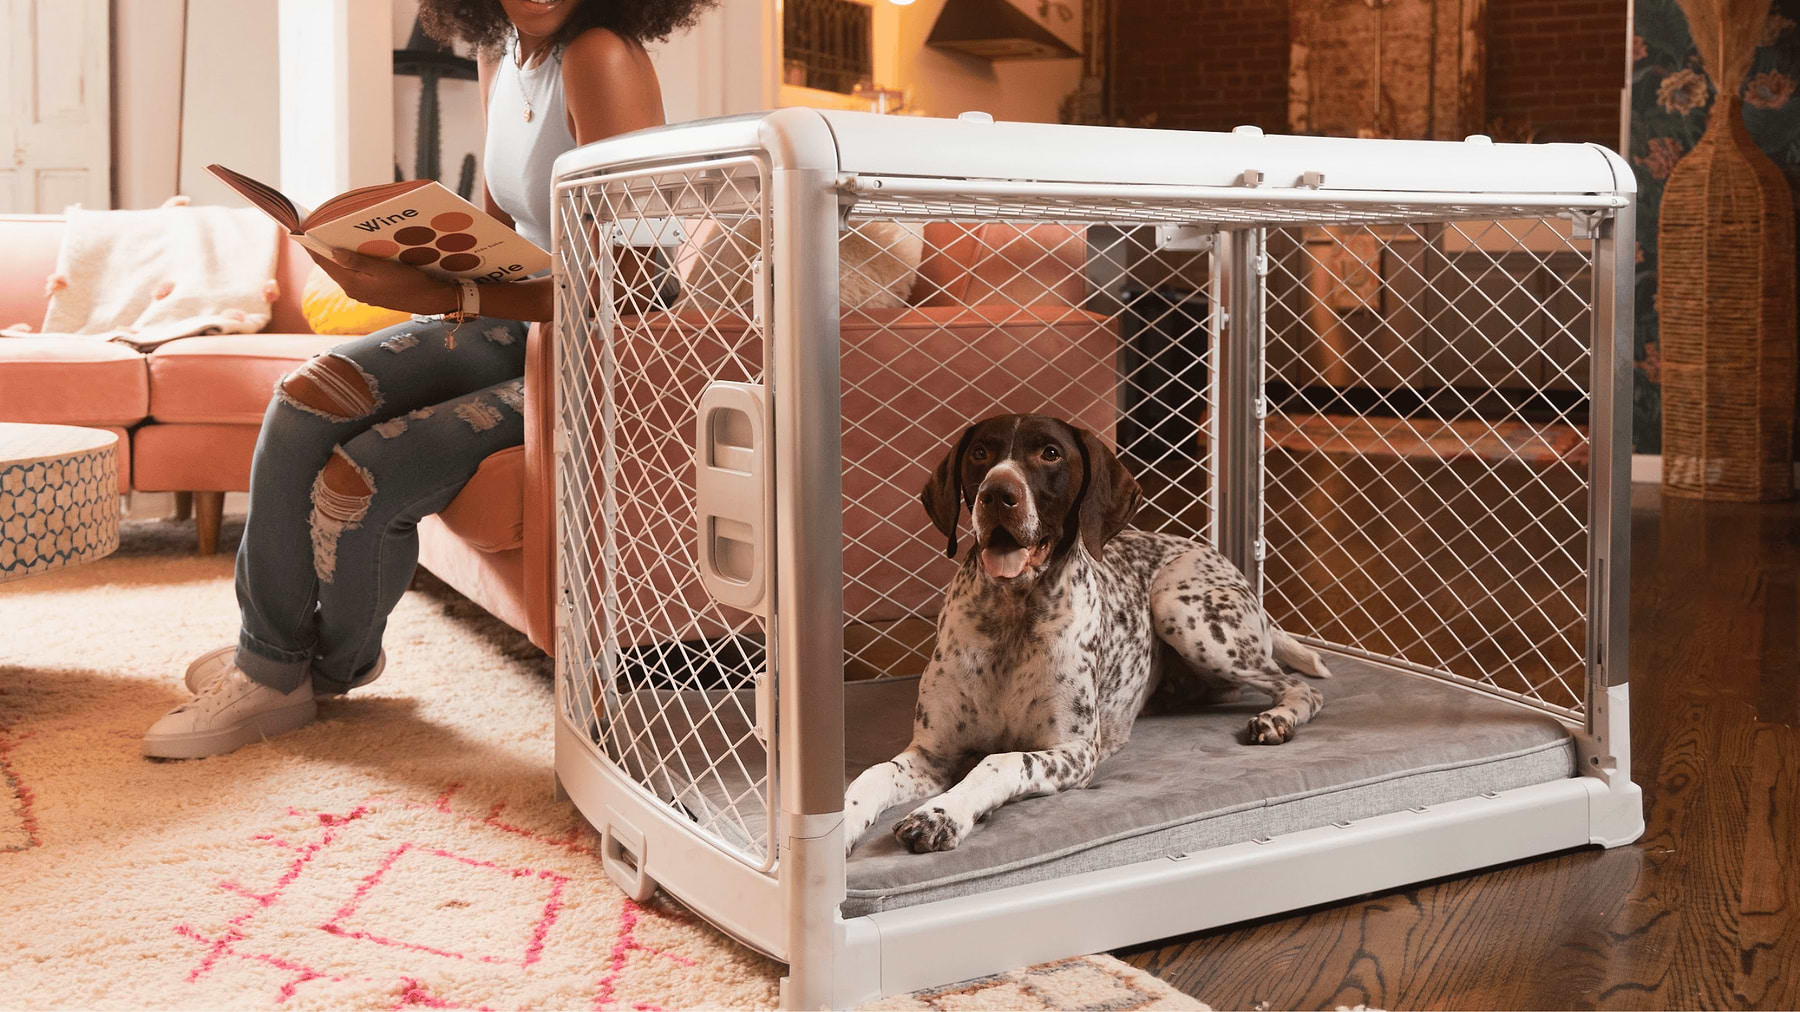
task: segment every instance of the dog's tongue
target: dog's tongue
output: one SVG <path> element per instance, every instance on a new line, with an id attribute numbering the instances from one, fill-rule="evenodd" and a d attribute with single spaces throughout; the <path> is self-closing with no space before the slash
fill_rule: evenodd
<path id="1" fill-rule="evenodd" d="M 984 570 L 990 578 L 1001 579 L 1012 579 L 1018 577 L 1023 571 L 1029 559 L 1031 552 L 1027 547 L 1019 547 L 1008 550 L 999 550 L 991 547 L 982 549 L 980 556 Z"/>

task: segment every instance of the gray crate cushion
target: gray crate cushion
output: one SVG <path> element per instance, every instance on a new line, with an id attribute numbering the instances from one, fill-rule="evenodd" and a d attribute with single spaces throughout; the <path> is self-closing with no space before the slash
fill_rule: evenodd
<path id="1" fill-rule="evenodd" d="M 860 915 L 1250 840 L 1565 778 L 1576 774 L 1574 747 L 1568 729 L 1556 719 L 1456 685 L 1342 657 L 1327 656 L 1336 678 L 1315 684 L 1325 693 L 1325 709 L 1289 743 L 1276 747 L 1243 744 L 1247 717 L 1266 706 L 1255 699 L 1185 714 L 1140 718 L 1129 745 L 1100 765 L 1090 788 L 1003 805 L 951 852 L 915 856 L 892 837 L 892 824 L 918 804 L 895 807 L 859 841 L 849 860 L 845 916 Z M 846 686 L 846 778 L 899 752 L 908 740 L 917 684 L 913 678 Z M 744 783 L 729 774 L 659 790 L 705 818 L 729 795 L 745 810 Z M 766 818 L 759 810 L 748 822 L 759 846 Z M 745 770 L 760 778 L 760 755 Z"/>
<path id="2" fill-rule="evenodd" d="M 1337 677 L 1318 684 L 1326 696 L 1325 710 L 1285 745 L 1273 747 L 1243 744 L 1247 718 L 1267 705 L 1252 701 L 1214 707 L 1199 713 L 1140 718 L 1129 744 L 1100 766 L 1089 789 L 1015 802 L 995 812 L 954 851 L 925 855 L 909 854 L 891 835 L 892 824 L 915 805 L 893 809 L 858 844 L 849 863 L 845 916 L 859 915 L 1192 851 L 1474 796 L 1575 775 L 1574 745 L 1565 726 L 1555 719 L 1433 679 L 1415 677 L 1335 656 L 1328 661 Z M 888 757 L 909 735 L 910 687 L 903 703 L 886 705 L 868 740 L 847 730 L 856 770 Z"/>

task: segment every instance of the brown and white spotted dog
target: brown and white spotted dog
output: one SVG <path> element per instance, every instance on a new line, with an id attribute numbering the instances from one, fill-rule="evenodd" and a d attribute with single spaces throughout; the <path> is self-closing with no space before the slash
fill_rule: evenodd
<path id="1" fill-rule="evenodd" d="M 1249 720 L 1248 743 L 1279 745 L 1322 708 L 1322 694 L 1278 666 L 1277 660 L 1315 678 L 1330 676 L 1318 655 L 1269 623 L 1243 574 L 1211 548 L 1183 537 L 1126 529 L 1142 497 L 1137 483 L 1099 439 L 1058 419 L 1036 414 L 989 417 L 966 430 L 922 491 L 922 501 L 955 558 L 961 509 L 969 506 L 976 543 L 945 594 L 934 655 L 920 682 L 912 742 L 901 754 L 858 775 L 846 795 L 847 850 L 889 807 L 932 798 L 895 825 L 897 839 L 914 852 L 953 850 L 992 810 L 1011 801 L 1087 785 L 1098 763 L 1122 748 L 1146 703 L 1199 703 L 1246 686 L 1271 696 L 1274 705 Z"/>

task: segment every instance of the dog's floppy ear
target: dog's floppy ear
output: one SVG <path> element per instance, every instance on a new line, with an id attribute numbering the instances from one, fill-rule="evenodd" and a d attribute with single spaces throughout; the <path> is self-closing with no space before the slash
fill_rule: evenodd
<path id="1" fill-rule="evenodd" d="M 1074 429 L 1084 462 L 1083 486 L 1077 507 L 1079 535 L 1091 556 L 1099 558 L 1106 542 L 1119 533 L 1130 523 L 1142 500 L 1141 487 L 1111 450 L 1089 431 Z"/>
<path id="2" fill-rule="evenodd" d="M 947 537 L 947 556 L 954 559 L 957 549 L 957 534 L 962 506 L 961 467 L 964 453 L 976 428 L 971 425 L 963 432 L 955 446 L 940 462 L 921 492 L 921 502 L 936 526 Z"/>

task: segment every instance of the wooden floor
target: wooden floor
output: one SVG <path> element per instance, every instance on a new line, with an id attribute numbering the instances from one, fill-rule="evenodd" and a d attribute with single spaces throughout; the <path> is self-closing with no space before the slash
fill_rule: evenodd
<path id="1" fill-rule="evenodd" d="M 1361 1004 L 1385 1009 L 1800 1008 L 1800 542 L 1800 507 L 1705 504 L 1661 499 L 1654 487 L 1634 494 L 1631 675 L 1634 778 L 1644 789 L 1648 827 L 1639 843 L 1609 851 L 1586 849 L 1122 952 L 1118 955 L 1219 1008 L 1330 1009 Z"/>

